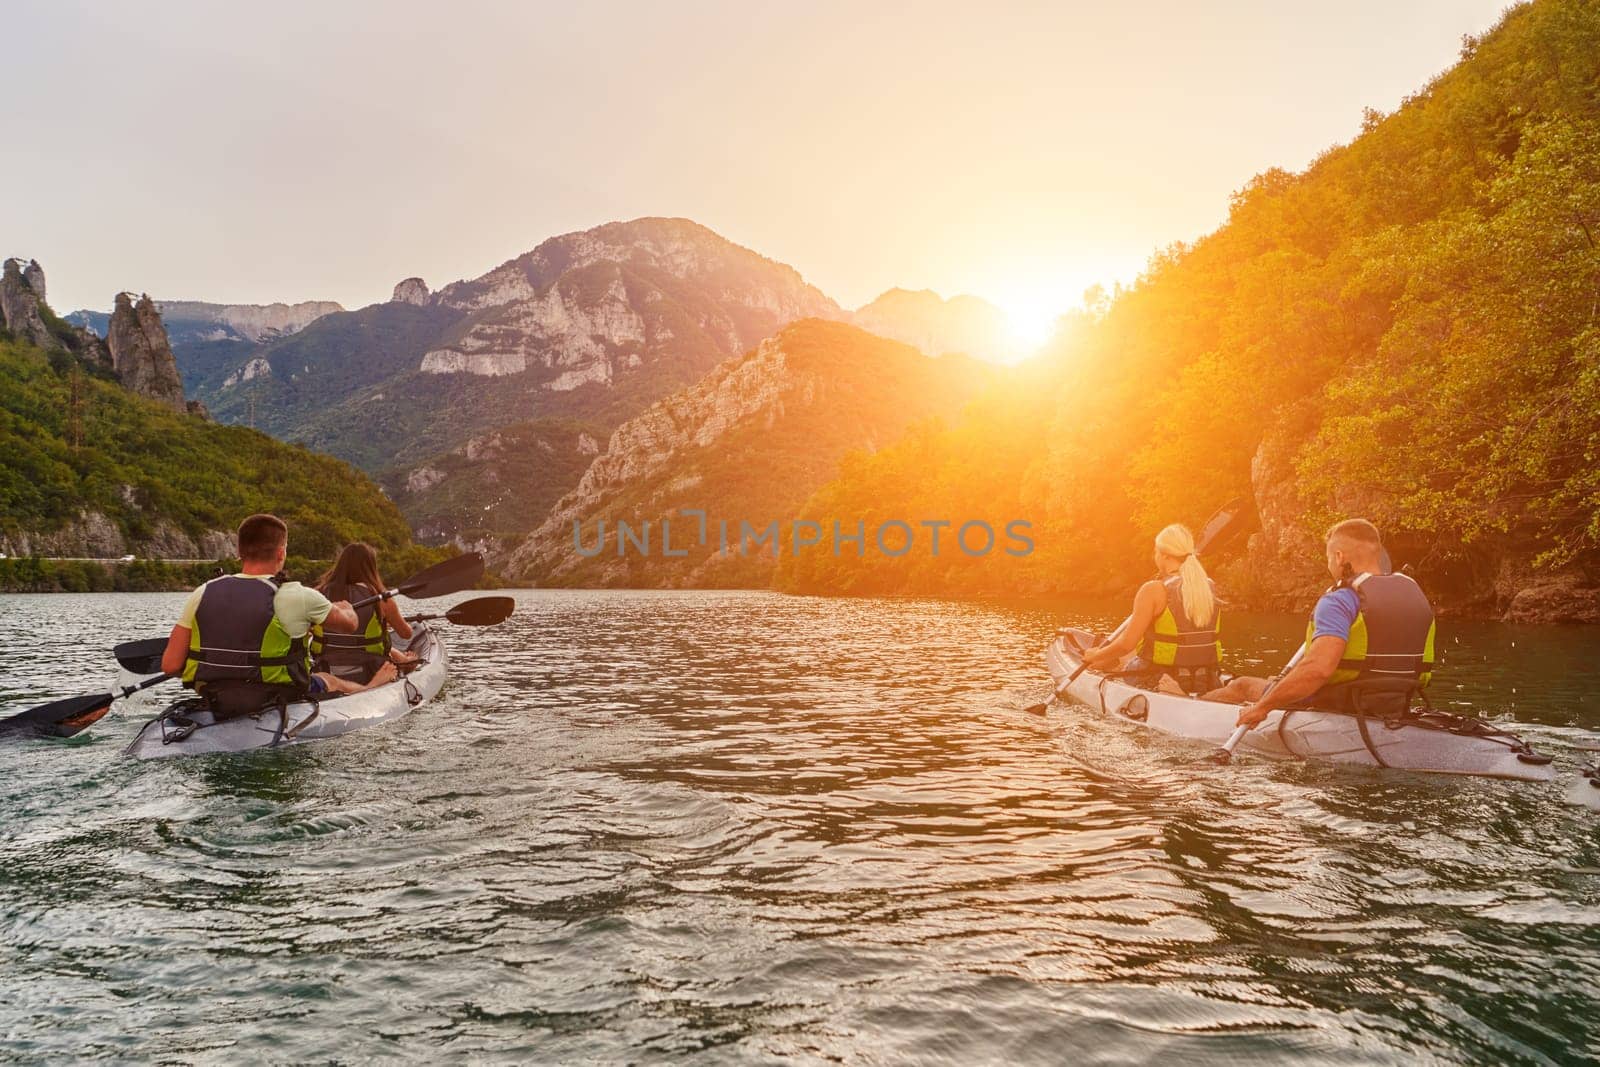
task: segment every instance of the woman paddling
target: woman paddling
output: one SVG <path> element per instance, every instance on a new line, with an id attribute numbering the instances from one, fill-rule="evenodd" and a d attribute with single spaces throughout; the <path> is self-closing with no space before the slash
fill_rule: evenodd
<path id="1" fill-rule="evenodd" d="M 404 668 L 417 662 L 416 654 L 393 649 L 390 637 L 390 631 L 409 641 L 413 632 L 393 598 L 386 599 L 356 608 L 357 624 L 354 633 L 343 634 L 328 632 L 313 640 L 313 653 L 318 656 L 319 666 L 338 677 L 366 681 L 388 660 Z M 320 578 L 316 586 L 326 596 L 355 603 L 385 591 L 386 587 L 378 570 L 375 550 L 368 544 L 356 542 L 345 546 L 334 565 Z"/>
<path id="2" fill-rule="evenodd" d="M 1176 524 L 1165 527 L 1155 538 L 1154 559 L 1160 578 L 1145 582 L 1137 592 L 1132 612 L 1108 642 L 1083 654 L 1083 662 L 1090 670 L 1102 672 L 1117 671 L 1134 676 L 1140 684 L 1165 683 L 1167 679 L 1189 694 L 1204 693 L 1217 684 L 1221 649 L 1219 638 L 1219 609 L 1214 585 L 1196 555 L 1193 534 L 1184 526 Z M 1126 663 L 1123 658 L 1137 650 Z"/>

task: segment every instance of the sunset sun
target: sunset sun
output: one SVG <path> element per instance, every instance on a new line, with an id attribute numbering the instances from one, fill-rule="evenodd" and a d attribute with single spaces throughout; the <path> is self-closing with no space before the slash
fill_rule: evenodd
<path id="1" fill-rule="evenodd" d="M 1010 293 L 998 299 L 997 303 L 1005 314 L 1008 337 L 1020 352 L 1030 352 L 1044 345 L 1054 334 L 1057 322 L 1064 310 L 1057 299 L 1050 293 L 1031 293 L 1025 291 Z"/>

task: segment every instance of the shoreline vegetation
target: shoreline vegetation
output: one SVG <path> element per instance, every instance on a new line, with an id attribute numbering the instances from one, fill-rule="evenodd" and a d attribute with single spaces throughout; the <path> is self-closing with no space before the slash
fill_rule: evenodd
<path id="1" fill-rule="evenodd" d="M 33 557 L 0 558 L 0 594 L 31 593 L 136 592 L 186 592 L 222 573 L 238 573 L 238 561 L 232 558 L 200 563 L 175 563 L 162 560 L 62 560 Z M 417 545 L 385 552 L 381 560 L 386 577 L 393 582 L 456 553 L 450 550 Z M 310 584 L 326 571 L 333 560 L 290 556 L 284 570 L 290 580 Z M 493 576 L 486 576 L 485 583 L 497 581 Z"/>

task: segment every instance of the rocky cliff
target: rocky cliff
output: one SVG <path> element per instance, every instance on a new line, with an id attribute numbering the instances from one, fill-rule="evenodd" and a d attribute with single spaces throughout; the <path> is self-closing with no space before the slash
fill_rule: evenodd
<path id="1" fill-rule="evenodd" d="M 1303 411 L 1280 416 L 1266 431 L 1251 466 L 1252 493 L 1260 528 L 1250 536 L 1245 550 L 1218 572 L 1234 599 L 1257 608 L 1298 612 L 1308 609 L 1331 582 L 1324 564 L 1325 520 L 1348 517 L 1369 517 L 1386 513 L 1388 502 L 1371 488 L 1357 489 L 1354 483 L 1329 499 L 1308 499 L 1297 466 L 1304 461 L 1306 442 L 1315 426 Z M 1554 569 L 1538 565 L 1538 542 L 1518 529 L 1469 544 L 1454 543 L 1430 533 L 1391 526 L 1382 532 L 1396 568 L 1405 567 L 1421 582 L 1440 613 L 1500 619 L 1513 622 L 1600 623 L 1600 562 L 1586 557 Z"/>
<path id="2" fill-rule="evenodd" d="M 254 342 L 258 342 L 298 332 L 318 319 L 344 310 L 340 303 L 329 301 L 307 301 L 291 304 L 280 302 L 265 304 L 221 304 L 196 301 L 161 300 L 156 304 L 164 321 L 175 333 L 178 323 L 187 328 L 208 324 L 216 326 L 216 330 L 209 331 L 209 340 L 220 340 L 234 337 Z"/>
<path id="3" fill-rule="evenodd" d="M 19 258 L 6 259 L 0 275 L 0 325 L 18 339 L 45 349 L 64 349 L 79 357 L 90 369 L 110 369 L 110 354 L 100 337 L 91 331 L 64 321 L 55 316 L 46 302 L 46 280 L 42 266 L 32 259 L 24 265 Z"/>
<path id="4" fill-rule="evenodd" d="M 181 413 L 188 410 L 175 358 L 155 302 L 145 295 L 135 303 L 130 293 L 118 293 L 108 327 L 107 342 L 117 377 L 129 391 L 159 402 Z"/>
<path id="5" fill-rule="evenodd" d="M 912 345 L 930 355 L 957 352 L 993 362 L 1009 362 L 1024 354 L 1010 334 L 1005 314 L 997 307 L 975 296 L 959 295 L 946 300 L 931 290 L 912 291 L 896 288 L 887 291 L 852 314 L 849 321 L 867 331 Z"/>
<path id="6" fill-rule="evenodd" d="M 59 342 L 43 319 L 40 309 L 44 301 L 42 291 L 36 290 L 29 277 L 37 278 L 42 284 L 42 273 L 35 262 L 29 261 L 25 266 L 19 259 L 10 258 L 5 261 L 0 279 L 0 321 L 14 336 L 43 348 L 55 347 Z"/>
<path id="7" fill-rule="evenodd" d="M 986 370 L 966 357 L 929 358 L 911 348 L 839 323 L 809 319 L 788 327 L 741 356 L 726 360 L 694 386 L 668 397 L 617 428 L 603 452 L 533 534 L 504 558 L 506 573 L 541 584 L 654 586 L 767 585 L 775 561 L 772 548 L 748 553 L 737 550 L 741 521 L 761 527 L 790 521 L 811 491 L 835 474 L 840 457 L 852 449 L 875 449 L 892 441 L 914 421 L 936 416 L 952 417 L 985 379 Z M 633 529 L 664 519 L 675 522 L 674 549 L 684 549 L 681 558 L 667 555 L 659 544 L 654 555 L 618 551 L 615 522 L 628 522 Z M 574 526 L 592 547 L 603 522 L 612 524 L 599 554 L 585 557 L 574 549 Z M 684 508 L 706 511 L 708 537 L 696 532 L 697 519 L 679 517 Z M 732 523 L 734 547 L 725 551 L 716 532 L 720 521 Z"/>

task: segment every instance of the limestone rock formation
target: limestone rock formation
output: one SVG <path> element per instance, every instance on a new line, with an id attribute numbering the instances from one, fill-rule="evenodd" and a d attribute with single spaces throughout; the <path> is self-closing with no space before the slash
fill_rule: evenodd
<path id="1" fill-rule="evenodd" d="M 134 303 L 131 294 L 125 292 L 118 295 L 108 328 L 108 340 L 114 370 L 125 388 L 134 393 L 160 402 L 179 412 L 187 411 L 183 389 L 176 362 L 156 305 L 146 294 Z"/>
<path id="2" fill-rule="evenodd" d="M 31 259 L 24 267 L 19 259 L 7 260 L 0 278 L 0 324 L 21 339 L 43 348 L 65 348 L 93 367 L 110 368 L 110 355 L 103 340 L 90 330 L 55 318 L 45 300 L 45 275 L 41 265 Z"/>
<path id="3" fill-rule="evenodd" d="M 211 340 L 221 340 L 236 336 L 244 340 L 258 342 L 296 333 L 321 317 L 345 310 L 339 303 L 330 301 L 304 301 L 293 304 L 278 302 L 267 304 L 220 304 L 198 301 L 177 301 L 161 300 L 157 306 L 165 324 L 182 323 L 189 329 L 204 323 L 213 323 L 220 329 L 212 331 Z"/>
<path id="4" fill-rule="evenodd" d="M 396 284 L 390 301 L 421 306 L 426 306 L 432 302 L 433 296 L 423 279 L 419 277 L 409 277 Z"/>
<path id="5" fill-rule="evenodd" d="M 23 278 L 37 296 L 40 303 L 47 303 L 46 279 L 42 266 L 35 260 L 30 260 L 22 272 Z"/>
<path id="6" fill-rule="evenodd" d="M 36 263 L 31 260 L 25 269 L 20 259 L 10 258 L 5 261 L 0 278 L 0 324 L 20 339 L 44 348 L 56 347 L 59 343 L 46 324 L 41 314 L 43 296 L 30 282 L 29 275 L 36 276 L 42 286 L 43 276 Z"/>

